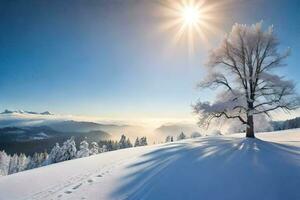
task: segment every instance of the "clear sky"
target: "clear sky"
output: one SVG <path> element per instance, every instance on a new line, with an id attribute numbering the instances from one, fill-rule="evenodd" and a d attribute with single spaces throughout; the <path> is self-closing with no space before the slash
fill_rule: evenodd
<path id="1" fill-rule="evenodd" d="M 300 75 L 300 0 L 247 0 L 207 1 L 207 4 L 222 2 L 216 11 L 211 13 L 217 19 L 214 26 L 219 32 L 214 33 L 210 32 L 206 33 L 207 41 L 197 40 L 194 55 L 189 54 L 184 42 L 174 45 L 172 39 L 176 33 L 170 30 L 162 31 L 160 27 L 168 21 L 160 7 L 168 6 L 168 1 L 148 0 L 94 0 L 84 1 L 80 0 L 22 1 L 1 0 L 0 5 L 0 104 L 0 109 L 18 109 L 38 111 L 48 110 L 55 113 L 79 115 L 86 115 L 113 118 L 191 118 L 191 105 L 198 97 L 212 98 L 210 93 L 202 93 L 194 89 L 195 85 L 204 75 L 202 67 L 210 48 L 216 45 L 224 33 L 229 31 L 234 22 L 251 24 L 263 20 L 265 25 L 274 25 L 275 31 L 281 41 L 281 48 L 291 47 L 292 54 L 287 61 L 288 67 L 280 73 L 298 82 Z"/>

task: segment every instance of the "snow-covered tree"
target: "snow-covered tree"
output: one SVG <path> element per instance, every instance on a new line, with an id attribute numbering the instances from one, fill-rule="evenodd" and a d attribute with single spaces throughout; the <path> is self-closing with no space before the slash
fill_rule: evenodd
<path id="1" fill-rule="evenodd" d="M 3 151 L 0 151 L 0 176 L 3 176 L 8 175 L 9 169 L 10 160 L 10 156 L 5 153 L 7 152 Z"/>
<path id="2" fill-rule="evenodd" d="M 120 147 L 119 148 L 119 143 L 116 141 L 109 140 L 108 142 L 107 140 L 106 147 L 107 145 L 107 150 L 110 151 L 119 149 Z"/>
<path id="3" fill-rule="evenodd" d="M 166 143 L 171 142 L 173 142 L 174 141 L 173 136 L 167 136 L 165 140 Z"/>
<path id="4" fill-rule="evenodd" d="M 9 169 L 8 174 L 12 174 L 18 172 L 18 156 L 19 155 L 15 154 L 11 157 L 9 165 Z"/>
<path id="5" fill-rule="evenodd" d="M 105 145 L 101 145 L 103 146 L 99 149 L 99 153 L 107 152 L 108 150 L 107 145 L 103 144 Z"/>
<path id="6" fill-rule="evenodd" d="M 61 150 L 61 148 L 57 142 L 54 147 L 51 149 L 48 159 L 47 164 L 50 164 L 60 162 L 60 158 L 62 153 Z M 33 161 L 33 158 L 32 159 Z"/>
<path id="7" fill-rule="evenodd" d="M 140 140 L 140 146 L 144 146 L 148 145 L 147 140 L 147 138 L 145 137 L 141 137 Z"/>
<path id="8" fill-rule="evenodd" d="M 27 166 L 27 169 L 31 169 L 43 166 L 50 164 L 55 163 L 54 161 L 50 161 L 50 157 L 48 156 L 47 152 L 43 152 L 45 153 L 34 153 L 33 155 L 28 162 L 29 162 Z"/>
<path id="9" fill-rule="evenodd" d="M 171 136 L 167 136 L 165 140 L 166 143 L 171 142 Z"/>
<path id="10" fill-rule="evenodd" d="M 210 53 L 209 60 L 207 67 L 208 74 L 206 79 L 199 84 L 199 88 L 211 88 L 215 89 L 222 86 L 223 90 L 217 95 L 217 98 L 214 103 L 198 101 L 193 107 L 195 112 L 199 115 L 199 125 L 208 125 L 212 120 L 221 118 L 232 119 L 237 119 L 246 127 L 246 137 L 254 137 L 254 115 L 264 114 L 269 116 L 270 112 L 280 108 L 287 111 L 295 109 L 299 106 L 299 99 L 294 90 L 295 86 L 293 82 L 285 79 L 281 76 L 275 74 L 273 69 L 284 66 L 283 60 L 289 55 L 289 50 L 283 53 L 278 52 L 279 42 L 273 32 L 273 27 L 269 27 L 265 32 L 262 27 L 262 23 L 258 23 L 251 26 L 236 24 L 233 26 L 231 31 L 223 40 L 219 46 Z"/>
<path id="11" fill-rule="evenodd" d="M 89 145 L 87 141 L 83 140 L 84 141 L 81 141 L 79 149 L 77 152 L 76 158 L 77 156 L 77 158 L 88 157 L 90 154 Z"/>
<path id="12" fill-rule="evenodd" d="M 18 172 L 20 172 L 26 170 L 29 163 L 30 162 L 26 155 L 23 153 L 21 153 L 18 158 Z"/>
<path id="13" fill-rule="evenodd" d="M 126 137 L 123 133 L 123 136 L 122 134 L 119 142 L 119 147 L 120 149 L 127 148 L 127 144 Z"/>
<path id="14" fill-rule="evenodd" d="M 95 155 L 99 153 L 99 147 L 97 143 L 96 142 L 92 142 L 90 146 L 90 155 Z"/>
<path id="15" fill-rule="evenodd" d="M 140 146 L 140 142 L 139 137 L 137 137 L 134 144 L 134 147 Z"/>
<path id="16" fill-rule="evenodd" d="M 73 137 L 70 138 L 70 139 L 64 142 L 61 148 L 61 152 L 60 152 L 61 154 L 59 156 L 59 161 L 63 161 L 70 160 L 77 157 L 76 156 L 77 151 L 75 142 Z"/>
<path id="17" fill-rule="evenodd" d="M 70 159 L 76 158 L 77 152 L 76 145 L 73 137 L 68 140 L 64 142 L 62 146 L 60 147 L 58 143 L 53 147 L 49 155 L 47 160 L 47 164 L 50 164 L 59 162 L 67 160 L 72 160 Z"/>
<path id="18" fill-rule="evenodd" d="M 182 132 L 177 136 L 177 140 L 181 140 L 186 139 L 186 135 Z"/>
<path id="19" fill-rule="evenodd" d="M 126 141 L 126 145 L 127 147 L 126 148 L 134 147 L 133 146 L 129 138 L 128 137 Z"/>
<path id="20" fill-rule="evenodd" d="M 41 165 L 39 166 L 43 166 L 47 165 L 47 161 L 49 156 L 47 152 L 44 152 L 40 153 L 39 161 Z"/>

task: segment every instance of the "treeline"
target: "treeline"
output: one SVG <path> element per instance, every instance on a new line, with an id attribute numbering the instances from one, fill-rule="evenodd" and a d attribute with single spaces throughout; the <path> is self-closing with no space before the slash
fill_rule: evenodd
<path id="1" fill-rule="evenodd" d="M 282 121 L 274 121 L 272 122 L 272 126 L 275 131 L 280 130 L 292 129 L 296 128 L 300 128 L 300 117 L 298 117 L 293 119 Z"/>
<path id="2" fill-rule="evenodd" d="M 60 162 L 74 159 L 79 158 L 86 157 L 109 151 L 133 147 L 142 146 L 148 145 L 146 137 L 136 138 L 134 145 L 132 145 L 131 140 L 124 135 L 122 135 L 119 141 L 107 140 L 96 142 L 91 142 L 89 143 L 85 140 L 81 141 L 78 148 L 76 147 L 76 143 L 73 137 L 65 141 L 61 146 L 57 142 L 50 152 L 34 153 L 33 156 L 27 156 L 23 153 L 19 154 L 9 155 L 4 151 L 0 151 L 0 176 L 3 176 L 19 172 L 26 170 L 48 165 Z"/>
<path id="3" fill-rule="evenodd" d="M 185 132 L 181 132 L 177 137 L 177 141 L 189 138 L 183 133 Z M 190 136 L 190 138 L 195 138 L 203 136 L 201 134 L 197 132 L 193 132 Z M 174 137 L 172 136 L 167 136 L 165 140 L 166 143 L 171 142 L 173 142 L 174 141 Z"/>

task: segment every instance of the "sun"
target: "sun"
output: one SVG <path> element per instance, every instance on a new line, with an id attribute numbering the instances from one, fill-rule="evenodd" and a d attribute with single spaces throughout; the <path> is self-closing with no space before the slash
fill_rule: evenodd
<path id="1" fill-rule="evenodd" d="M 181 15 L 182 18 L 184 23 L 190 26 L 192 25 L 196 25 L 200 22 L 201 18 L 200 9 L 197 7 L 192 5 L 188 5 L 188 6 L 183 7 Z"/>
<path id="2" fill-rule="evenodd" d="M 219 2 L 213 2 L 206 0 L 166 0 L 166 3 L 163 4 L 161 12 L 165 19 L 162 24 L 161 29 L 164 31 L 172 31 L 174 36 L 173 44 L 180 43 L 181 44 L 185 43 L 188 47 L 189 53 L 193 54 L 196 46 L 210 46 L 208 38 L 212 35 L 221 33 L 219 29 L 214 25 L 220 23 L 220 19 L 218 17 L 218 13 L 221 7 L 224 7 L 224 4 Z M 197 44 L 202 41 L 202 44 Z"/>

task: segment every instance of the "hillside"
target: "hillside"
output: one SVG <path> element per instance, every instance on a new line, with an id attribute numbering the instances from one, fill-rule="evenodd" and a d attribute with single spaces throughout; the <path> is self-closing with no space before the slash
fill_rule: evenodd
<path id="1" fill-rule="evenodd" d="M 169 199 L 242 199 L 246 200 L 261 199 L 267 200 L 286 199 L 293 200 L 300 199 L 300 129 L 283 132 L 263 133 L 257 135 L 258 139 L 247 139 L 238 134 L 227 136 L 204 137 L 195 139 L 190 139 L 179 142 L 120 150 L 56 164 L 7 176 L 0 178 L 0 200 L 35 199 Z"/>

